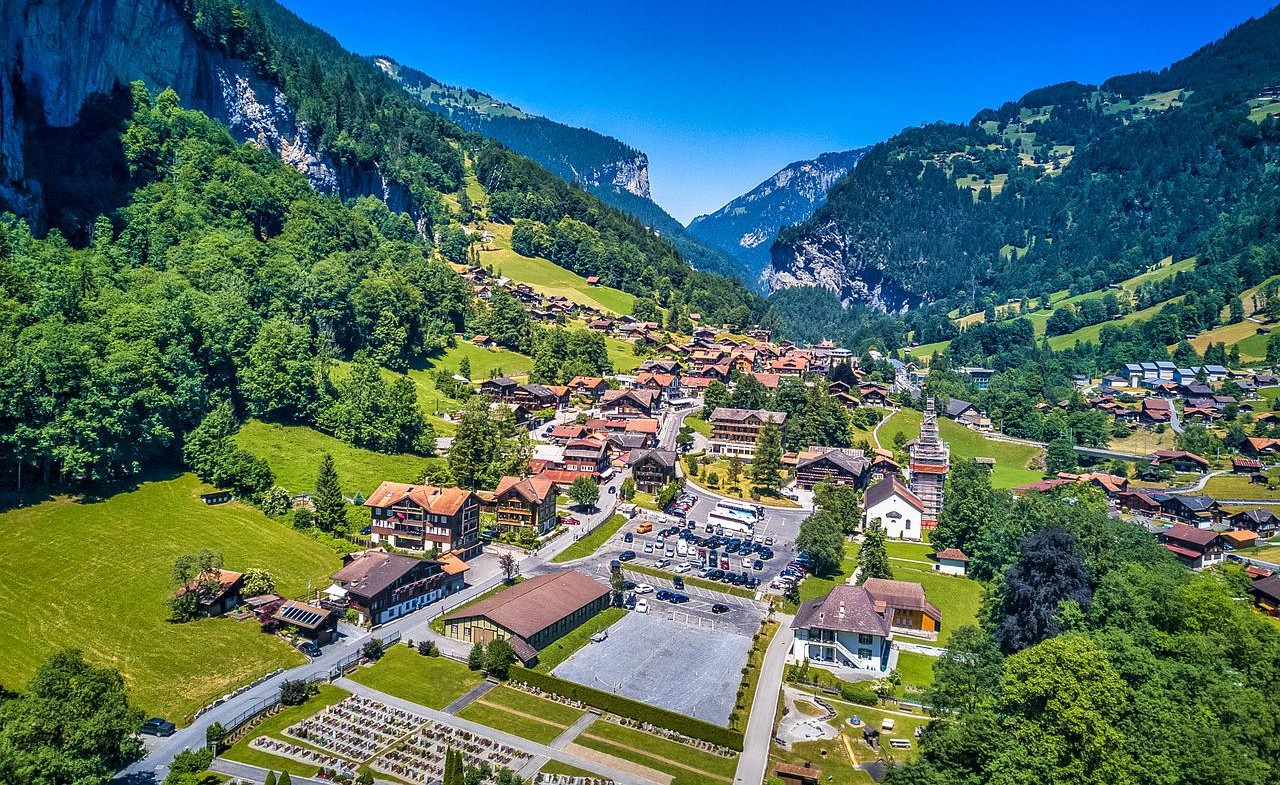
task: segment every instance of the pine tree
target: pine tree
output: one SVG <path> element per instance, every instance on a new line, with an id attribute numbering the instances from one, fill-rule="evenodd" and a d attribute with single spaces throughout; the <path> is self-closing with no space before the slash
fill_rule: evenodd
<path id="1" fill-rule="evenodd" d="M 318 527 L 324 531 L 333 532 L 345 527 L 346 502 L 343 496 L 332 456 L 327 452 L 321 460 L 312 501 L 315 507 L 315 519 Z"/>
<path id="2" fill-rule="evenodd" d="M 277 780 L 276 775 L 273 771 L 269 771 L 264 781 L 264 785 L 277 785 Z"/>
<path id="3" fill-rule="evenodd" d="M 868 525 L 858 556 L 858 565 L 859 569 L 857 583 L 860 585 L 870 578 L 893 579 L 893 575 L 890 567 L 886 549 L 885 532 L 878 517 Z"/>
<path id="4" fill-rule="evenodd" d="M 468 661 L 468 667 L 475 672 L 483 669 L 486 659 L 485 645 L 481 642 L 476 642 L 473 646 L 469 654 Z"/>
<path id="5" fill-rule="evenodd" d="M 292 785 L 290 776 L 288 772 L 282 772 L 278 780 L 278 785 Z"/>
<path id="6" fill-rule="evenodd" d="M 781 475 L 782 442 L 780 429 L 772 422 L 762 428 L 756 446 L 756 450 L 751 469 L 751 478 L 758 491 L 775 492 L 780 488 L 782 480 Z"/>

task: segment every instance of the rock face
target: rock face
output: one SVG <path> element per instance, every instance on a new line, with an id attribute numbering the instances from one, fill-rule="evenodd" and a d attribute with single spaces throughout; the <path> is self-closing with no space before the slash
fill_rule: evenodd
<path id="1" fill-rule="evenodd" d="M 737 258 L 755 275 L 763 275 L 770 262 L 770 246 L 779 229 L 806 221 L 826 200 L 827 192 L 834 183 L 850 171 L 867 148 L 857 148 L 849 151 L 826 153 L 812 160 L 794 162 L 785 167 L 747 193 L 735 199 L 713 213 L 695 218 L 687 227 L 694 235 Z"/>
<path id="2" fill-rule="evenodd" d="M 884 278 L 882 257 L 875 249 L 860 246 L 845 234 L 835 222 L 828 222 L 814 228 L 786 246 L 786 266 L 779 266 L 777 260 L 764 276 L 770 290 L 797 286 L 820 287 L 834 292 L 846 303 L 857 301 L 888 312 L 903 312 L 921 304 L 922 300 Z"/>
<path id="3" fill-rule="evenodd" d="M 408 190 L 372 169 L 348 168 L 317 152 L 292 107 L 275 84 L 258 76 L 248 64 L 201 46 L 183 17 L 166 0 L 4 0 L 0 5 L 0 206 L 38 220 L 41 184 L 29 177 L 23 153 L 26 137 L 44 127 L 68 127 L 75 123 L 86 100 L 140 79 L 154 90 L 173 87 L 187 107 L 197 109 L 226 124 L 237 138 L 267 148 L 304 174 L 319 192 L 347 198 L 370 194 L 386 201 L 393 210 L 416 214 Z"/>

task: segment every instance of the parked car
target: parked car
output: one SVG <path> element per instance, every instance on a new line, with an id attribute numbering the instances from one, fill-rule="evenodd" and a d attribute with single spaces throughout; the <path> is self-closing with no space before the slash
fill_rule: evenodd
<path id="1" fill-rule="evenodd" d="M 648 609 L 648 605 L 647 600 L 643 599 L 639 599 L 636 603 L 634 610 L 638 613 L 647 613 Z"/>
<path id="2" fill-rule="evenodd" d="M 636 606 L 637 602 L 637 597 L 632 593 L 628 593 L 624 601 L 624 606 L 625 608 L 634 610 Z"/>
<path id="3" fill-rule="evenodd" d="M 759 559 L 755 559 L 753 563 L 753 568 L 758 571 L 762 571 L 764 567 L 763 561 Z"/>
<path id="4" fill-rule="evenodd" d="M 683 590 L 685 587 L 685 583 L 683 579 L 680 575 L 673 576 L 673 586 L 677 589 Z"/>
<path id="5" fill-rule="evenodd" d="M 656 560 L 654 564 L 655 568 L 661 569 L 666 567 L 670 562 L 670 560 L 666 558 L 661 558 Z"/>
<path id="6" fill-rule="evenodd" d="M 628 579 L 624 579 L 622 583 L 623 589 L 625 591 L 631 591 L 635 589 L 637 585 L 635 581 Z"/>
<path id="7" fill-rule="evenodd" d="M 766 546 L 772 546 L 775 542 L 775 538 L 771 535 L 765 537 L 763 544 Z"/>
<path id="8" fill-rule="evenodd" d="M 672 593 L 667 600 L 675 604 L 680 604 L 688 602 L 690 598 L 686 595 L 682 593 Z"/>
<path id="9" fill-rule="evenodd" d="M 320 647 L 313 641 L 303 640 L 296 643 L 296 648 L 307 656 L 313 658 L 320 656 L 322 652 Z"/>
<path id="10" fill-rule="evenodd" d="M 158 717 L 153 717 L 145 721 L 140 730 L 141 734 L 163 737 L 167 737 L 173 735 L 176 730 L 176 725 L 173 723 Z"/>
<path id="11" fill-rule="evenodd" d="M 634 540 L 634 535 L 630 532 L 626 532 L 623 537 L 623 541 L 627 543 L 632 543 Z"/>
<path id="12" fill-rule="evenodd" d="M 720 603 L 715 603 L 711 609 L 712 613 L 717 614 L 722 614 L 727 612 L 731 609 L 727 605 Z"/>
<path id="13" fill-rule="evenodd" d="M 669 600 L 672 595 L 672 591 L 665 589 L 660 589 L 655 595 L 655 599 L 660 600 Z"/>
<path id="14" fill-rule="evenodd" d="M 654 591 L 653 587 L 648 584 L 637 584 L 633 590 L 637 595 L 650 593 Z"/>
<path id="15" fill-rule="evenodd" d="M 651 553 L 654 551 L 654 547 L 653 543 L 646 542 L 643 547 L 643 551 L 646 553 Z"/>
<path id="16" fill-rule="evenodd" d="M 682 574 L 690 572 L 693 566 L 690 562 L 685 562 L 676 566 L 673 571 L 678 574 Z"/>
<path id="17" fill-rule="evenodd" d="M 618 559 L 624 562 L 629 561 L 635 559 L 637 555 L 635 551 L 631 550 L 627 550 L 620 553 Z"/>

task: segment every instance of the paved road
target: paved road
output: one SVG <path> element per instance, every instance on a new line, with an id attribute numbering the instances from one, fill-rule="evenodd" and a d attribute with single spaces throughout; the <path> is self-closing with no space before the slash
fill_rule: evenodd
<path id="1" fill-rule="evenodd" d="M 1210 478 L 1233 473 L 1231 470 L 1219 470 L 1202 475 L 1196 482 L 1189 486 L 1178 488 L 1169 488 L 1164 492 L 1184 494 L 1197 492 L 1203 489 Z"/>
<path id="2" fill-rule="evenodd" d="M 793 634 L 790 627 L 793 617 L 788 615 L 777 615 L 780 627 L 767 649 L 760 673 L 758 685 L 750 711 L 744 742 L 744 751 L 739 757 L 734 785 L 761 785 L 765 779 L 779 695 L 781 689 L 787 654 L 791 649 Z"/>

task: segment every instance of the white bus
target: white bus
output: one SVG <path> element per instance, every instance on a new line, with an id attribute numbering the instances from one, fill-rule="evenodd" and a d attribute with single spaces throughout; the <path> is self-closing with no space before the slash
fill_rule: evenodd
<path id="1" fill-rule="evenodd" d="M 723 500 L 718 502 L 716 510 L 723 514 L 745 516 L 752 520 L 758 520 L 762 515 L 762 507 L 744 502 L 739 502 Z"/>
<path id="2" fill-rule="evenodd" d="M 755 526 L 739 515 L 727 515 L 714 510 L 708 515 L 707 524 L 720 527 L 726 532 L 730 532 L 742 534 L 751 534 Z"/>

